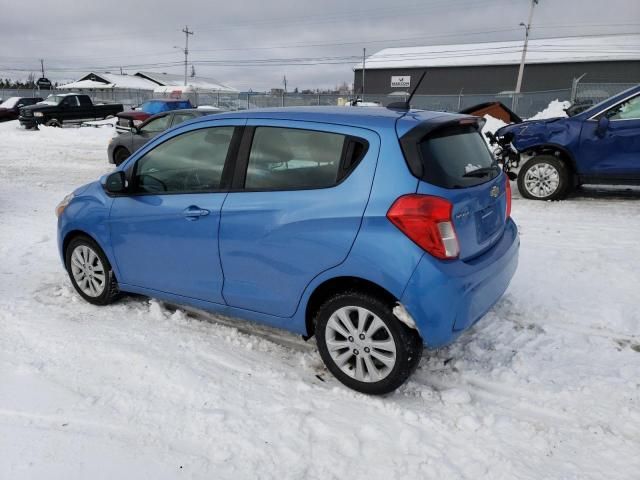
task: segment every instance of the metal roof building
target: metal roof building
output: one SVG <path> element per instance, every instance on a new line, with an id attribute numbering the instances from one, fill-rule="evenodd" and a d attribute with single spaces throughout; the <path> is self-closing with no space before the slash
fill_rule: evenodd
<path id="1" fill-rule="evenodd" d="M 431 95 L 454 94 L 461 92 L 479 94 L 490 94 L 514 90 L 523 46 L 523 41 L 504 41 L 483 43 L 394 48 L 387 48 L 367 57 L 365 64 L 365 93 L 384 95 L 399 91 L 409 91 L 422 71 L 426 69 L 427 75 L 417 93 Z M 604 35 L 600 36 L 535 39 L 529 41 L 522 92 L 571 88 L 572 80 L 586 74 L 585 81 L 592 82 L 627 83 L 640 82 L 640 35 Z M 354 67 L 354 86 L 356 92 L 362 92 L 362 63 Z"/>

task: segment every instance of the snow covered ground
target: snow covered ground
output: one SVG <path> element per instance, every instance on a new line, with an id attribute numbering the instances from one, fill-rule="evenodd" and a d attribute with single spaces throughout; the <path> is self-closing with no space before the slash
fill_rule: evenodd
<path id="1" fill-rule="evenodd" d="M 0 124 L 0 479 L 326 479 L 331 478 L 406 479 L 633 479 L 640 473 L 640 190 L 591 190 L 561 202 L 541 203 L 514 198 L 513 216 L 520 226 L 522 243 L 520 267 L 506 296 L 486 317 L 454 345 L 426 355 L 414 377 L 396 393 L 385 398 L 372 398 L 345 389 L 323 367 L 312 341 L 307 345 L 293 336 L 239 322 L 192 316 L 144 298 L 129 298 L 106 308 L 90 306 L 74 293 L 56 251 L 54 206 L 67 192 L 109 170 L 105 150 L 112 128 L 18 130 L 15 122 Z"/>

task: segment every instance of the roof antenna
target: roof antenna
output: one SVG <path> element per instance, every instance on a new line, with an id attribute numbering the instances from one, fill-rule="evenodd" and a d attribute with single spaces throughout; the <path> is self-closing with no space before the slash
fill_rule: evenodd
<path id="1" fill-rule="evenodd" d="M 392 103 L 387 106 L 388 109 L 401 110 L 408 111 L 410 108 L 410 103 L 413 97 L 423 80 L 426 74 L 426 70 L 424 70 L 421 75 L 406 101 L 402 102 L 396 102 Z"/>

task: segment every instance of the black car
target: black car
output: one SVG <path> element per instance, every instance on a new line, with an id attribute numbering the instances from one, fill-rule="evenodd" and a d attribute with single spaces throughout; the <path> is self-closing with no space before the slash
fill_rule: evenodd
<path id="1" fill-rule="evenodd" d="M 11 97 L 0 104 L 0 122 L 3 121 L 14 120 L 18 118 L 20 110 L 23 107 L 35 104 L 43 100 L 41 97 Z"/>
<path id="2" fill-rule="evenodd" d="M 168 129 L 179 124 L 192 119 L 203 116 L 222 112 L 222 110 L 211 108 L 206 109 L 186 109 L 169 111 L 160 113 L 153 116 L 148 119 L 138 127 L 133 126 L 127 131 L 121 133 L 111 139 L 108 148 L 108 162 L 119 165 L 138 149 L 151 139 Z"/>
<path id="3" fill-rule="evenodd" d="M 35 105 L 23 107 L 20 110 L 19 120 L 21 125 L 27 128 L 33 128 L 40 124 L 51 126 L 62 126 L 63 123 L 70 122 L 78 122 L 103 119 L 114 116 L 123 111 L 123 106 L 120 104 L 94 104 L 88 95 L 75 94 L 71 93 L 69 94 L 54 94 L 50 95 L 43 101 Z"/>

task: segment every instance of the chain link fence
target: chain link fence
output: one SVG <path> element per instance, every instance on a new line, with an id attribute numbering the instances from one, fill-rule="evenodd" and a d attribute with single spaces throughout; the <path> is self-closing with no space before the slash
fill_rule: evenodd
<path id="1" fill-rule="evenodd" d="M 430 110 L 453 112 L 481 103 L 499 101 L 511 108 L 515 104 L 515 112 L 523 118 L 528 118 L 543 110 L 552 100 L 567 101 L 574 103 L 597 103 L 635 84 L 589 83 L 574 82 L 573 88 L 547 91 L 520 93 L 515 101 L 513 93 L 483 94 L 466 94 L 462 93 L 449 95 L 415 95 L 412 101 L 412 107 Z M 287 93 L 283 94 L 253 93 L 195 92 L 187 95 L 194 105 L 202 106 L 206 105 L 232 111 L 270 107 L 313 106 L 346 105 L 354 98 L 349 95 Z M 94 102 L 103 102 L 122 103 L 127 110 L 159 95 L 147 90 L 133 90 L 113 89 L 86 92 Z M 28 97 L 33 96 L 45 97 L 53 93 L 69 93 L 65 90 L 41 91 L 37 89 L 0 89 L 0 98 L 4 99 L 16 96 Z M 387 106 L 391 103 L 406 100 L 407 95 L 374 95 L 366 94 L 363 100 Z"/>
<path id="2" fill-rule="evenodd" d="M 610 83 L 576 82 L 572 98 L 572 103 L 579 104 L 595 104 L 638 84 L 635 83 Z"/>

